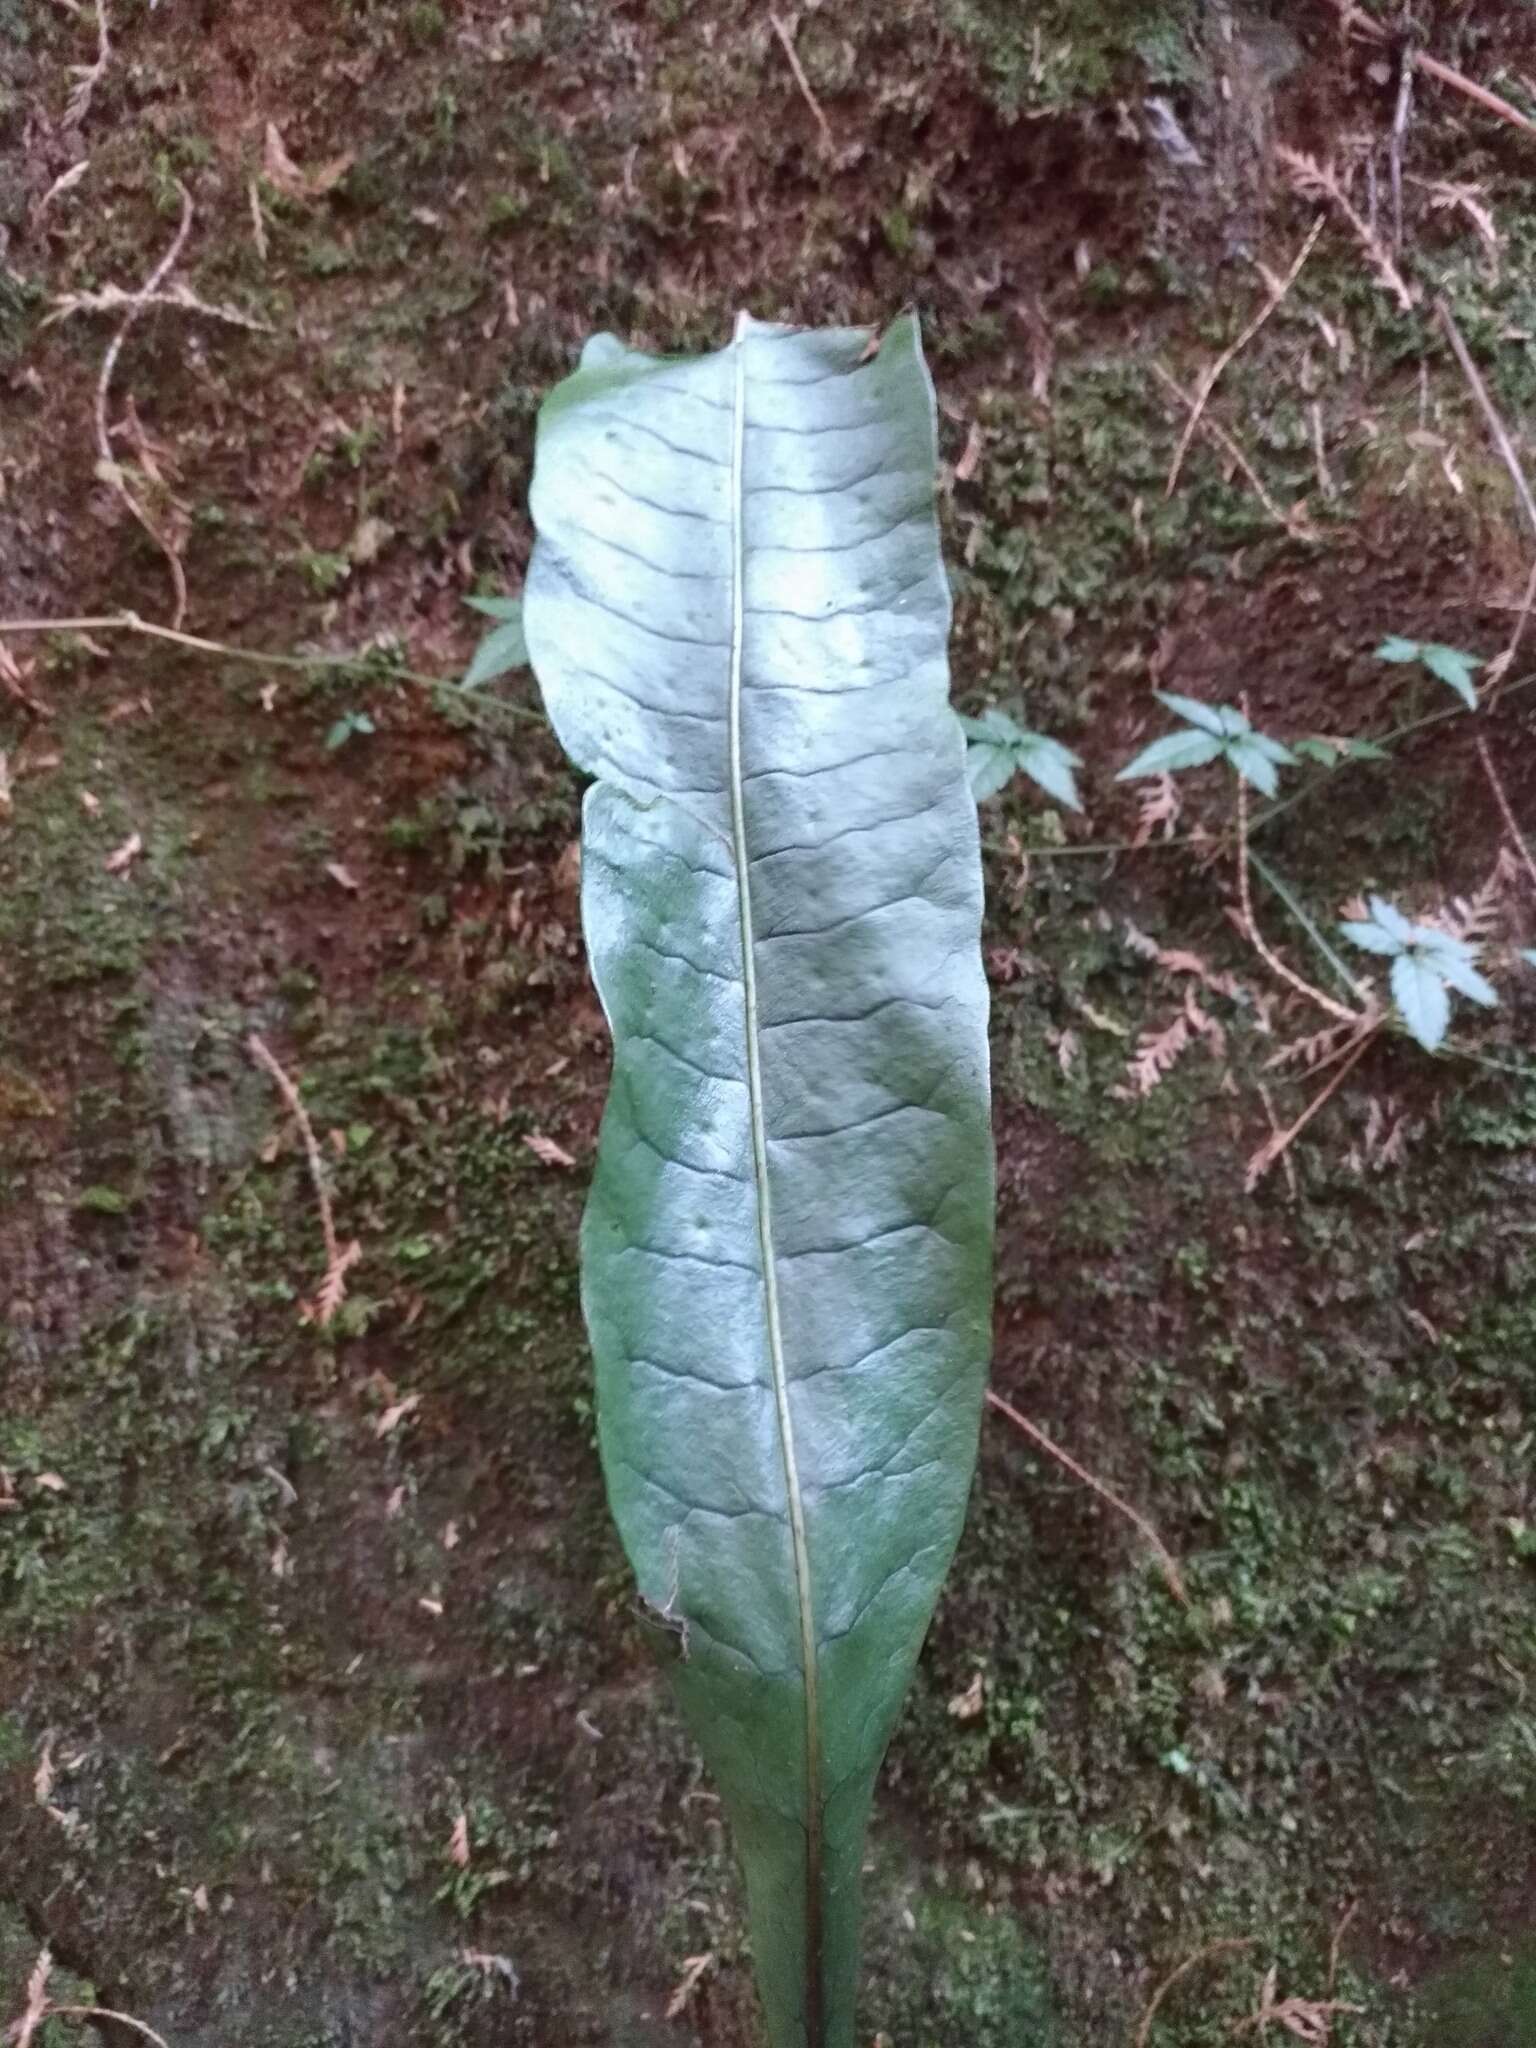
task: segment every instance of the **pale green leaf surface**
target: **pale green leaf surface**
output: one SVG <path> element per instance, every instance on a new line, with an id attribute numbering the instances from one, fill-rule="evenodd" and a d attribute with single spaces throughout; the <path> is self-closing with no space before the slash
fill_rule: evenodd
<path id="1" fill-rule="evenodd" d="M 1081 758 L 1063 744 L 1047 736 L 1031 733 L 1026 735 L 1018 750 L 1018 766 L 1049 795 L 1073 810 L 1082 810 L 1074 772 L 1081 763 Z"/>
<path id="2" fill-rule="evenodd" d="M 1381 956 L 1395 956 L 1403 951 L 1402 943 L 1376 923 L 1359 920 L 1341 922 L 1340 930 L 1351 942 L 1365 950 Z"/>
<path id="3" fill-rule="evenodd" d="M 1327 769 L 1335 768 L 1340 758 L 1340 747 L 1325 739 L 1317 736 L 1308 736 L 1296 741 L 1293 752 L 1296 756 L 1317 763 Z"/>
<path id="4" fill-rule="evenodd" d="M 1187 727 L 1152 742 L 1118 772 L 1116 779 L 1122 781 L 1176 772 L 1205 764 L 1218 758 L 1225 752 L 1227 743 L 1215 733 Z"/>
<path id="5" fill-rule="evenodd" d="M 1230 732 L 1223 714 L 1230 708 L 1209 705 L 1202 701 L 1182 694 L 1158 690 L 1153 693 L 1160 702 L 1192 726 L 1220 737 L 1226 736 Z"/>
<path id="6" fill-rule="evenodd" d="M 497 626 L 480 644 L 463 679 L 462 688 L 473 689 L 510 671 L 527 665 L 528 654 L 523 624 L 519 615 Z"/>
<path id="7" fill-rule="evenodd" d="M 802 332 L 744 321 L 731 348 L 694 361 L 653 360 L 601 337 L 541 414 L 532 502 L 538 537 L 524 595 L 528 644 L 556 732 L 594 783 L 585 804 L 583 917 L 593 970 L 614 1036 L 614 1075 L 583 1234 L 583 1297 L 597 1369 L 600 1444 L 610 1500 L 644 1597 L 685 1632 L 671 1675 L 727 1805 L 747 1874 L 754 1946 L 772 2048 L 853 2048 L 859 1869 L 873 1782 L 961 1525 L 974 1458 L 989 1341 L 992 1190 L 978 829 L 946 673 L 949 602 L 934 517 L 935 416 L 914 322 L 900 320 L 868 362 L 863 331 Z"/>
<path id="8" fill-rule="evenodd" d="M 1479 659 L 1462 650 L 1437 643 L 1426 643 L 1419 650 L 1421 663 L 1432 674 L 1450 686 L 1471 710 L 1476 710 L 1478 702 L 1473 672 L 1481 663 Z"/>
<path id="9" fill-rule="evenodd" d="M 1082 758 L 1056 739 L 1022 728 L 1006 713 L 993 706 L 978 719 L 961 717 L 958 722 L 968 741 L 967 772 L 972 792 L 978 803 L 1003 789 L 1020 772 L 1028 776 L 1051 796 L 1075 811 L 1082 808 L 1074 772 Z"/>
<path id="10" fill-rule="evenodd" d="M 1368 898 L 1368 906 L 1372 919 L 1390 936 L 1404 946 L 1412 944 L 1415 938 L 1415 929 L 1407 918 L 1388 900 L 1374 894 Z"/>
<path id="11" fill-rule="evenodd" d="M 1278 786 L 1276 769 L 1271 758 L 1254 743 L 1254 736 L 1246 736 L 1228 741 L 1224 750 L 1229 761 L 1237 773 L 1266 796 L 1275 797 Z"/>
<path id="12" fill-rule="evenodd" d="M 1484 1007 L 1495 1007 L 1498 1001 L 1497 993 L 1493 986 L 1470 960 L 1455 954 L 1441 954 L 1434 960 L 1433 965 L 1447 985 L 1474 1002 Z"/>
<path id="13" fill-rule="evenodd" d="M 1272 762 L 1278 765 L 1295 765 L 1297 757 L 1294 751 L 1284 743 L 1266 734 L 1251 730 L 1245 737 L 1245 743 L 1263 754 Z"/>
<path id="14" fill-rule="evenodd" d="M 1391 983 L 1397 1007 L 1411 1035 L 1427 1050 L 1435 1050 L 1443 1040 L 1448 1027 L 1450 1010 L 1449 997 L 1444 981 L 1435 968 L 1413 954 L 1404 952 L 1397 955 L 1391 966 Z"/>
<path id="15" fill-rule="evenodd" d="M 1001 791 L 1011 781 L 1021 765 L 1018 754 L 1010 747 L 974 743 L 967 751 L 967 776 L 974 799 L 978 804 Z"/>

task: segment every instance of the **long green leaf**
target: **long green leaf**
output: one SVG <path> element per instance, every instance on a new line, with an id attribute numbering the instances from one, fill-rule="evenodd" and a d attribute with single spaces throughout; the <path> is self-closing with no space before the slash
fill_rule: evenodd
<path id="1" fill-rule="evenodd" d="M 745 1869 L 758 1974 L 773 2048 L 853 2048 L 860 1852 L 876 1774 L 960 1528 L 973 1466 L 988 1345 L 992 1206 L 978 827 L 947 687 L 948 596 L 934 519 L 934 405 L 914 322 L 899 321 L 871 357 L 864 331 L 802 332 L 742 319 L 728 349 L 693 361 L 653 359 L 599 336 L 542 410 L 531 499 L 538 536 L 524 594 L 527 642 L 554 726 L 574 760 L 597 779 L 585 804 L 583 917 L 592 967 L 614 1036 L 614 1075 L 583 1234 L 583 1297 L 597 1369 L 600 1441 L 610 1501 L 644 1598 L 670 1622 L 677 1694 L 727 1803 Z"/>

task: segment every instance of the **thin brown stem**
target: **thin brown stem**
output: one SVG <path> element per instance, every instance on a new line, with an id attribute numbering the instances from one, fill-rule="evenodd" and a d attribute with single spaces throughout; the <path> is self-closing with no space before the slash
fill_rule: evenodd
<path id="1" fill-rule="evenodd" d="M 1335 1989 L 1343 1940 L 1359 1911 L 1360 1903 L 1358 1899 L 1349 1905 L 1342 1915 L 1333 1932 L 1330 1944 L 1327 1990 L 1330 1998 Z"/>
<path id="2" fill-rule="evenodd" d="M 1469 387 L 1482 413 L 1492 441 L 1510 476 L 1519 503 L 1531 532 L 1536 535 L 1536 502 L 1513 440 L 1494 403 L 1447 302 L 1442 298 L 1436 301 L 1435 311 Z"/>
<path id="3" fill-rule="evenodd" d="M 1294 538 L 1303 539 L 1310 537 L 1310 529 L 1293 515 L 1285 513 L 1276 503 L 1238 443 L 1221 425 L 1202 413 L 1198 420 L 1199 430 L 1218 443 L 1240 470 L 1272 520 Z M 1156 377 L 1189 413 L 1195 413 L 1198 401 L 1183 388 L 1162 365 L 1154 361 L 1151 366 Z"/>
<path id="4" fill-rule="evenodd" d="M 1361 1022 L 1360 1013 L 1341 1004 L 1293 970 L 1268 944 L 1259 930 L 1253 910 L 1249 869 L 1247 784 L 1242 777 L 1237 776 L 1238 839 L 1237 844 L 1237 873 L 1241 919 L 1245 935 L 1272 972 L 1296 991 L 1340 1021 L 1348 1023 Z"/>
<path id="5" fill-rule="evenodd" d="M 770 13 L 769 20 L 784 50 L 798 87 L 817 123 L 824 147 L 829 151 L 835 146 L 832 131 L 826 115 L 811 87 L 796 49 L 790 28 L 778 15 Z"/>
<path id="6" fill-rule="evenodd" d="M 1536 137 L 1536 123 L 1501 96 L 1426 53 L 1416 51 L 1414 61 L 1420 71 L 1446 85 L 1507 122 Z M 1389 30 L 1350 0 L 1329 0 L 1345 28 L 1353 30 L 1373 43 L 1381 44 L 1390 40 Z"/>
<path id="7" fill-rule="evenodd" d="M 0 637 L 8 634 L 125 632 L 255 666 L 306 672 L 328 669 L 371 668 L 375 657 L 355 654 L 284 655 L 239 647 L 143 620 L 134 612 L 123 612 L 115 615 L 7 620 L 0 618 Z M 390 660 L 386 671 L 391 677 L 437 691 L 491 703 L 512 717 L 533 718 L 539 715 L 527 707 L 496 699 L 482 698 L 448 679 L 427 675 Z"/>
<path id="8" fill-rule="evenodd" d="M 1156 1555 L 1165 1580 L 1176 1600 L 1186 1608 L 1190 1603 L 1177 1562 L 1148 1520 L 1056 1443 L 1036 1424 L 994 1390 L 988 1388 L 987 1401 L 1051 1457 L 1133 1524 L 1141 1533 Z"/>
<path id="9" fill-rule="evenodd" d="M 1491 709 L 1497 704 L 1506 677 L 1515 664 L 1536 603 L 1536 557 L 1533 557 L 1524 593 L 1520 603 L 1514 632 L 1508 646 L 1496 660 L 1497 678 L 1487 697 L 1486 708 Z"/>
<path id="10" fill-rule="evenodd" d="M 328 1267 L 334 1266 L 340 1256 L 331 1198 L 322 1158 L 311 1120 L 294 1083 L 259 1034 L 252 1032 L 247 1039 L 248 1050 L 255 1061 L 272 1079 L 300 1132 L 318 1205 Z"/>
<path id="11" fill-rule="evenodd" d="M 1185 458 L 1209 399 L 1217 383 L 1235 358 L 1258 333 L 1289 293 L 1318 240 L 1326 217 L 1320 213 L 1284 277 L 1271 283 L 1264 304 L 1203 375 L 1171 465 L 1164 496 L 1173 497 Z"/>
<path id="12" fill-rule="evenodd" d="M 183 251 L 194 220 L 193 202 L 187 188 L 177 181 L 181 202 L 181 217 L 172 243 L 140 290 L 129 297 L 124 315 L 106 350 L 98 377 L 94 410 L 99 476 L 112 488 L 136 522 L 156 544 L 168 564 L 175 597 L 173 628 L 181 628 L 189 600 L 180 551 L 162 533 L 128 485 L 112 449 L 108 410 L 112 380 L 125 340 L 144 311 L 165 285 Z"/>
<path id="13" fill-rule="evenodd" d="M 314 1129 L 294 1083 L 258 1034 L 251 1033 L 246 1043 L 252 1058 L 269 1074 L 299 1128 L 317 1201 L 326 1255 L 326 1267 L 314 1303 L 303 1306 L 300 1319 L 316 1321 L 322 1329 L 330 1323 L 346 1298 L 346 1276 L 363 1254 L 357 1239 L 342 1245 L 337 1235 L 328 1183 Z"/>
<path id="14" fill-rule="evenodd" d="M 1392 293 L 1402 311 L 1411 311 L 1415 303 L 1414 293 L 1402 275 L 1389 250 L 1355 206 L 1334 168 L 1302 152 L 1283 146 L 1274 151 L 1296 189 L 1309 198 L 1326 198 L 1347 223 L 1384 287 Z"/>
<path id="15" fill-rule="evenodd" d="M 1269 1139 L 1250 1160 L 1245 1177 L 1245 1191 L 1251 1193 L 1261 1179 L 1290 1148 L 1341 1085 L 1375 1039 L 1381 1023 L 1380 1017 L 1372 1017 L 1362 1029 L 1362 1034 L 1334 1076 L 1288 1129 Z"/>
<path id="16" fill-rule="evenodd" d="M 1485 736 L 1480 733 L 1476 740 L 1476 747 L 1487 779 L 1492 790 L 1504 824 L 1511 841 L 1533 883 L 1536 884 L 1536 861 L 1515 817 L 1504 785 L 1498 774 Z"/>
<path id="17" fill-rule="evenodd" d="M 45 2011 L 44 2018 L 76 2018 L 92 2020 L 103 2020 L 128 2028 L 154 2044 L 156 2048 L 169 2048 L 164 2038 L 149 2025 L 128 2014 L 108 2008 L 79 2005 L 49 2005 Z"/>
<path id="18" fill-rule="evenodd" d="M 1159 2009 L 1171 1992 L 1200 1965 L 1221 1955 L 1244 1951 L 1256 1945 L 1256 1937 L 1220 1939 L 1201 1948 L 1188 1957 L 1159 1985 L 1147 2007 L 1135 2037 L 1134 2048 L 1148 2048 L 1152 2027 Z"/>
<path id="19" fill-rule="evenodd" d="M 95 90 L 105 75 L 111 58 L 110 22 L 106 0 L 96 0 L 95 14 L 97 23 L 98 49 L 95 62 L 89 66 L 79 65 L 71 67 L 77 82 L 66 109 L 65 125 L 77 127 L 83 123 L 88 113 Z M 83 14 L 85 9 L 76 7 L 70 11 Z"/>

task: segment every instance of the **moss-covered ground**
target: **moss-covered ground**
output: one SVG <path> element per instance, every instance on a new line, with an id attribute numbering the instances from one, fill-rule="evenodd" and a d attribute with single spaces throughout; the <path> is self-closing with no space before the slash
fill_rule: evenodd
<path id="1" fill-rule="evenodd" d="M 167 616 L 165 562 L 95 470 L 92 399 L 111 316 L 45 322 L 59 295 L 140 283 L 194 202 L 180 279 L 264 332 L 167 306 L 134 328 L 113 380 L 114 451 L 186 563 L 192 633 L 244 647 L 375 657 L 281 672 L 91 628 L 0 639 L 0 1353 L 0 2026 L 46 1942 L 58 2000 L 131 2011 L 177 2048 L 749 2046 L 756 2037 L 740 1896 L 717 1806 L 673 1715 L 600 1494 L 574 1239 L 604 1085 L 605 1037 L 581 958 L 572 855 L 580 791 L 517 677 L 471 707 L 398 674 L 456 675 L 475 636 L 464 595 L 519 583 L 533 411 L 596 326 L 658 348 L 717 344 L 739 303 L 768 318 L 876 320 L 919 307 L 940 395 L 959 703 L 999 703 L 1085 755 L 1086 822 L 1017 783 L 985 810 L 1001 1207 L 996 1386 L 1153 1524 L 1179 1564 L 1183 1605 L 1130 1523 L 994 1414 L 965 1539 L 884 1777 L 870 1855 L 865 2040 L 894 2048 L 1192 2048 L 1295 2037 L 1350 2048 L 1527 2048 L 1536 2041 L 1536 1107 L 1532 880 L 1515 855 L 1486 907 L 1499 1006 L 1437 1060 L 1384 1033 L 1251 1192 L 1246 1162 L 1335 1076 L 1273 1055 L 1326 1023 L 1235 929 L 1232 795 L 1215 769 L 1187 783 L 1179 839 L 1135 848 L 1138 807 L 1113 770 L 1164 722 L 1153 685 L 1248 706 L 1277 735 L 1372 735 L 1455 705 L 1442 684 L 1370 658 L 1387 632 L 1498 653 L 1523 595 L 1529 539 L 1430 305 L 1447 298 L 1517 439 L 1536 401 L 1532 138 L 1421 76 L 1403 143 L 1403 308 L 1336 207 L 1295 284 L 1209 401 L 1253 473 L 1202 437 L 1166 490 L 1184 413 L 1153 366 L 1190 391 L 1290 262 L 1320 209 L 1286 178 L 1283 145 L 1330 163 L 1388 242 L 1396 58 L 1342 36 L 1323 0 L 1248 9 L 1165 0 L 883 0 L 786 17 L 825 136 L 765 11 L 730 0 L 111 2 L 109 57 L 82 113 L 70 94 L 98 45 L 90 14 L 0 0 L 0 613 Z M 1481 889 L 1510 838 L 1465 719 L 1423 725 L 1383 763 L 1297 770 L 1253 848 L 1316 922 L 1368 888 L 1426 912 Z M 1536 21 L 1514 4 L 1420 10 L 1439 59 L 1532 111 Z M 334 1321 L 312 1313 L 325 1259 L 307 1160 L 250 1035 L 300 1083 L 355 1263 Z M 1482 723 L 1512 812 L 1536 833 L 1536 749 L 1520 660 Z M 1127 1084 L 1135 1042 L 1193 1013 L 1205 1020 L 1149 1093 Z M 1280 895 L 1255 899 L 1268 940 L 1314 980 L 1331 974 Z"/>

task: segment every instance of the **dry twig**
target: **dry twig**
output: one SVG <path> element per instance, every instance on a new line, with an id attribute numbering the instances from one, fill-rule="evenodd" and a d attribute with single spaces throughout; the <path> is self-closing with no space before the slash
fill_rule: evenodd
<path id="1" fill-rule="evenodd" d="M 1536 137 L 1536 123 L 1499 95 L 1425 52 L 1416 52 L 1414 60 L 1419 71 L 1454 89 L 1495 115 Z M 1376 45 L 1391 41 L 1391 32 L 1351 0 L 1330 0 L 1345 29 L 1355 31 Z"/>
<path id="2" fill-rule="evenodd" d="M 1272 520 L 1296 539 L 1312 538 L 1311 530 L 1304 518 L 1284 511 L 1278 506 L 1239 445 L 1227 430 L 1202 413 L 1198 420 L 1199 429 L 1219 444 L 1240 470 Z M 1193 413 L 1197 403 L 1161 364 L 1154 361 L 1151 368 L 1159 380 L 1187 411 Z"/>
<path id="3" fill-rule="evenodd" d="M 1400 57 L 1398 91 L 1390 142 L 1390 172 L 1393 209 L 1393 251 L 1395 256 L 1401 257 L 1403 242 L 1403 150 L 1411 111 L 1415 63 L 1415 52 L 1411 46 L 1405 46 Z"/>
<path id="4" fill-rule="evenodd" d="M 46 1987 L 52 1968 L 51 1950 L 45 1945 L 36 1959 L 28 1980 L 25 2011 L 11 2032 L 18 2048 L 27 2048 L 47 2012 L 47 1998 Z"/>
<path id="5" fill-rule="evenodd" d="M 1238 831 L 1237 856 L 1240 920 L 1244 934 L 1274 974 L 1314 1004 L 1343 1023 L 1359 1025 L 1365 1021 L 1364 1014 L 1347 1008 L 1292 969 L 1270 947 L 1259 931 L 1252 904 L 1248 849 L 1248 804 L 1246 783 L 1240 775 L 1237 780 Z"/>
<path id="6" fill-rule="evenodd" d="M 97 290 L 62 295 L 55 300 L 53 309 L 39 325 L 44 328 L 83 313 L 90 314 L 134 310 L 134 316 L 148 307 L 167 307 L 209 318 L 255 332 L 269 334 L 274 331 L 269 324 L 228 305 L 211 304 L 200 299 L 185 284 L 177 283 L 164 290 L 131 292 L 111 283 Z"/>
<path id="7" fill-rule="evenodd" d="M 107 0 L 96 0 L 96 14 L 98 35 L 98 51 L 96 59 L 91 65 L 77 65 L 69 68 L 77 81 L 65 111 L 65 126 L 78 126 L 84 123 L 96 88 L 105 74 L 111 57 L 110 29 Z"/>
<path id="8" fill-rule="evenodd" d="M 129 487 L 122 469 L 113 456 L 108 410 L 112 380 L 125 340 L 140 316 L 166 284 L 184 248 L 195 216 L 190 193 L 178 180 L 182 211 L 174 240 L 141 289 L 127 299 L 124 316 L 106 351 L 97 383 L 95 406 L 98 473 L 113 489 L 134 518 L 162 552 L 168 564 L 175 594 L 174 628 L 179 629 L 186 615 L 188 595 L 180 551 L 158 526 Z"/>
<path id="9" fill-rule="evenodd" d="M 1387 247 L 1354 205 L 1335 170 L 1300 151 L 1280 145 L 1274 154 L 1287 171 L 1292 184 L 1304 197 L 1327 199 L 1345 220 L 1384 287 L 1392 292 L 1402 310 L 1411 311 L 1416 301 Z"/>
<path id="10" fill-rule="evenodd" d="M 159 2048 L 169 2048 L 164 2037 L 146 2023 L 126 2013 L 109 2008 L 87 2005 L 48 2005 L 43 2013 L 45 2018 L 100 2020 L 130 2029 Z"/>
<path id="11" fill-rule="evenodd" d="M 1517 498 L 1532 534 L 1536 534 L 1536 502 L 1512 438 L 1497 409 L 1446 301 L 1442 298 L 1436 301 L 1435 311 L 1469 387 L 1482 413 L 1492 441 L 1511 478 Z"/>
<path id="12" fill-rule="evenodd" d="M 785 52 L 798 87 L 818 125 L 824 148 L 829 151 L 834 147 L 833 135 L 827 118 L 811 87 L 795 47 L 790 28 L 777 14 L 770 13 L 770 22 Z"/>
<path id="13" fill-rule="evenodd" d="M 1149 2002 L 1135 2036 L 1134 2048 L 1147 2048 L 1156 2014 L 1170 1993 L 1199 1965 L 1220 1955 L 1244 1951 L 1256 1945 L 1256 1937 L 1223 1939 L 1204 1946 L 1185 1959 L 1159 1986 Z"/>
<path id="14" fill-rule="evenodd" d="M 1343 1940 L 1359 1911 L 1360 1903 L 1357 1899 L 1345 1910 L 1334 1930 L 1330 1943 L 1329 1964 L 1326 1989 L 1331 1997 L 1336 1984 L 1341 1950 Z"/>
<path id="15" fill-rule="evenodd" d="M 47 1987 L 54 1961 L 46 1945 L 39 1953 L 28 1980 L 26 2006 L 20 2018 L 0 2035 L 0 2041 L 13 2044 L 13 2048 L 30 2048 L 38 2029 L 51 2018 L 103 2020 L 129 2028 L 160 2048 L 168 2048 L 163 2038 L 146 2024 L 125 2013 L 93 2005 L 56 2005 L 47 1998 Z"/>
<path id="16" fill-rule="evenodd" d="M 1293 1996 L 1282 2000 L 1277 1998 L 1278 1968 L 1272 1965 L 1261 1984 L 1259 2008 L 1234 2026 L 1232 2032 L 1237 2035 L 1255 2031 L 1267 2036 L 1269 2026 L 1277 2024 L 1309 2048 L 1327 2048 L 1332 2038 L 1332 2020 L 1335 2015 L 1360 2013 L 1362 2007 L 1332 1998 L 1320 2001 Z"/>
<path id="17" fill-rule="evenodd" d="M 1165 1580 L 1176 1600 L 1186 1608 L 1190 1603 L 1176 1560 L 1148 1520 L 1059 1446 L 1010 1402 L 989 1387 L 987 1401 L 1066 1470 L 1129 1520 L 1141 1533 L 1156 1555 Z"/>
<path id="18" fill-rule="evenodd" d="M 1184 461 L 1206 405 L 1217 383 L 1235 358 L 1258 333 L 1290 291 L 1313 249 L 1324 225 L 1324 216 L 1319 214 L 1287 272 L 1280 279 L 1268 279 L 1268 292 L 1264 304 L 1203 375 L 1171 465 L 1164 496 L 1173 497 Z"/>
<path id="19" fill-rule="evenodd" d="M 1264 1176 L 1286 1153 L 1343 1082 L 1373 1041 L 1380 1027 L 1381 1019 L 1378 1014 L 1369 1018 L 1337 1072 L 1300 1115 L 1287 1129 L 1271 1136 L 1250 1159 L 1245 1176 L 1245 1192 L 1251 1193 Z"/>
<path id="20" fill-rule="evenodd" d="M 1498 774 L 1485 736 L 1479 732 L 1476 741 L 1477 751 L 1511 841 L 1533 883 L 1536 884 L 1536 861 L 1515 817 L 1504 785 Z"/>
<path id="21" fill-rule="evenodd" d="M 1420 177 L 1410 174 L 1407 181 L 1429 194 L 1430 211 L 1442 211 L 1453 208 L 1463 213 L 1471 223 L 1485 254 L 1488 284 L 1498 286 L 1502 274 L 1500 237 L 1493 215 L 1483 199 L 1480 187 L 1472 184 Z"/>
<path id="22" fill-rule="evenodd" d="M 313 1126 L 296 1087 L 258 1033 L 251 1033 L 246 1043 L 253 1060 L 269 1075 L 298 1127 L 318 1205 L 326 1257 L 326 1268 L 316 1297 L 315 1318 L 323 1328 L 332 1320 L 345 1297 L 345 1275 L 361 1257 L 361 1246 L 355 1239 L 343 1247 L 337 1236 L 330 1193 L 323 1160 Z"/>
<path id="23" fill-rule="evenodd" d="M 1515 628 L 1509 643 L 1489 665 L 1487 673 L 1488 687 L 1486 702 L 1489 709 L 1497 703 L 1504 680 L 1515 664 L 1536 603 L 1536 557 L 1533 558 L 1523 597 L 1519 605 Z"/>
<path id="24" fill-rule="evenodd" d="M 1257 1088 L 1270 1128 L 1273 1140 L 1277 1142 L 1281 1139 L 1282 1129 L 1269 1086 L 1262 1082 L 1257 1082 Z M 1294 1162 L 1288 1150 L 1282 1150 L 1279 1156 L 1284 1164 L 1288 1193 L 1293 1202 L 1299 1200 L 1300 1193 Z"/>

